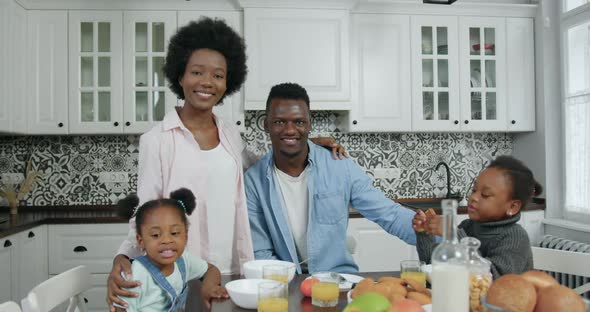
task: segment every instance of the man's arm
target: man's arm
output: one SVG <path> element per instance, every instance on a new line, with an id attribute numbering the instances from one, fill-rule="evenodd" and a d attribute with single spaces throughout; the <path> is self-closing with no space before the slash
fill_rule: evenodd
<path id="1" fill-rule="evenodd" d="M 246 174 L 245 177 L 245 188 L 247 200 L 248 213 L 253 245 L 255 259 L 277 259 L 264 214 L 258 192 L 264 192 L 264 190 L 257 189 L 256 185 L 261 185 L 254 182 L 252 175 Z"/>
<path id="2" fill-rule="evenodd" d="M 371 179 L 357 164 L 350 160 L 345 160 L 351 184 L 351 203 L 354 209 L 360 212 L 366 218 L 380 225 L 384 230 L 393 235 L 398 237 L 407 243 L 412 245 L 416 245 L 416 236 L 412 226 L 412 220 L 414 216 L 414 212 L 406 208 L 386 197 L 383 192 L 374 187 Z"/>

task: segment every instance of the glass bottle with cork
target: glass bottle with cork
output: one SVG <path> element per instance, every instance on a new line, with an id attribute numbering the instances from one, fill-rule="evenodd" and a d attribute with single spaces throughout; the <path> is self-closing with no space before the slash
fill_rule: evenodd
<path id="1" fill-rule="evenodd" d="M 443 200 L 441 204 L 443 215 L 443 232 L 442 241 L 434 250 L 432 256 L 432 301 L 433 312 L 469 312 L 469 287 L 468 248 L 458 242 L 457 229 L 455 223 L 458 204 L 456 200 Z"/>

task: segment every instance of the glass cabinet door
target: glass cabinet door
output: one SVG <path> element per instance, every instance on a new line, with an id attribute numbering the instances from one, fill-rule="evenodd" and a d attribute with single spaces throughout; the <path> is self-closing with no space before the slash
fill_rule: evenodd
<path id="1" fill-rule="evenodd" d="M 457 56 L 457 19 L 452 17 L 434 17 L 412 16 L 412 55 L 414 76 L 413 85 L 413 128 L 417 130 L 451 130 L 455 127 L 459 112 L 457 102 L 458 97 Z"/>
<path id="2" fill-rule="evenodd" d="M 120 49 L 121 13 L 111 12 L 89 12 L 71 11 L 70 16 L 70 114 L 70 132 L 75 133 L 99 133 L 120 132 L 121 109 L 120 84 L 121 53 Z"/>
<path id="3" fill-rule="evenodd" d="M 505 113 L 504 100 L 504 81 L 498 73 L 504 73 L 505 52 L 505 23 L 503 19 L 489 18 L 462 18 L 460 23 L 462 39 L 461 50 L 461 69 L 463 94 L 462 113 L 462 127 L 467 129 L 481 127 L 487 129 L 496 129 L 500 130 L 504 128 Z"/>
<path id="4" fill-rule="evenodd" d="M 124 107 L 125 131 L 140 133 L 150 128 L 153 123 L 163 120 L 165 113 L 174 106 L 176 101 L 168 87 L 163 71 L 164 62 L 169 38 L 176 29 L 176 16 L 171 12 L 124 12 L 125 28 L 124 52 L 125 58 L 125 102 Z"/>

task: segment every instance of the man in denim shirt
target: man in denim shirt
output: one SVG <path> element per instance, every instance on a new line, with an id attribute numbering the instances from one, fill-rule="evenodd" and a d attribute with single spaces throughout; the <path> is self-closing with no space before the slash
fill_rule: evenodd
<path id="1" fill-rule="evenodd" d="M 311 129 L 309 98 L 304 88 L 291 82 L 273 86 L 267 99 L 264 126 L 271 138 L 272 150 L 246 171 L 245 184 L 250 225 L 256 259 L 277 259 L 298 263 L 306 260 L 308 272 L 330 271 L 341 272 L 358 272 L 358 267 L 347 249 L 346 236 L 348 223 L 349 205 L 353 207 L 368 219 L 377 223 L 386 231 L 415 246 L 416 238 L 412 225 L 413 212 L 388 199 L 381 191 L 373 187 L 371 178 L 351 159 L 333 160 L 331 152 L 310 142 L 307 137 Z M 306 269 L 298 265 L 296 270 L 300 273 Z"/>

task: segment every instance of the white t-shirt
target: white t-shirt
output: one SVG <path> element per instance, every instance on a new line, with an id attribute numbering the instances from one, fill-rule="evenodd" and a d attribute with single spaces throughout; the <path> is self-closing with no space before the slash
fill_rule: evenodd
<path id="1" fill-rule="evenodd" d="M 141 285 L 135 288 L 128 289 L 138 293 L 140 297 L 120 297 L 130 305 L 126 312 L 134 312 L 138 311 L 145 312 L 154 312 L 167 311 L 171 304 L 165 291 L 158 285 L 149 272 L 139 261 L 134 261 L 131 268 L 133 273 L 132 278 L 134 280 L 140 281 Z M 194 256 L 185 250 L 182 256 L 186 267 L 187 281 L 196 278 L 200 278 L 207 272 L 208 266 L 207 262 Z M 183 286 L 182 277 L 180 272 L 175 262 L 173 273 L 165 278 L 175 290 L 178 294 L 182 290 Z"/>
<path id="2" fill-rule="evenodd" d="M 297 177 L 293 177 L 283 172 L 274 165 L 274 171 L 278 181 L 282 195 L 284 207 L 285 207 L 289 223 L 299 257 L 300 261 L 306 260 L 308 256 L 307 245 L 308 207 L 308 189 L 307 185 L 308 173 L 308 167 Z"/>
<path id="3" fill-rule="evenodd" d="M 209 262 L 218 267 L 222 274 L 239 273 L 239 261 L 233 244 L 235 232 L 235 208 L 236 188 L 233 187 L 236 183 L 238 169 L 236 163 L 227 150 L 221 144 L 210 150 L 202 151 L 203 158 L 207 166 L 207 213 L 210 251 Z"/>

